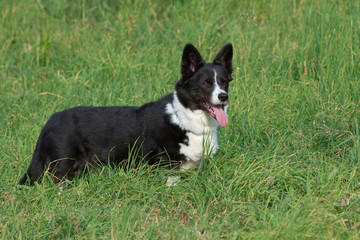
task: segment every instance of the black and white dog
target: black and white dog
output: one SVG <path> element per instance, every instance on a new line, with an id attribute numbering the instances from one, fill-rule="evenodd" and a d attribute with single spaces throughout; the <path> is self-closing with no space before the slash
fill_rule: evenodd
<path id="1" fill-rule="evenodd" d="M 136 152 L 138 161 L 143 158 L 148 164 L 167 164 L 183 170 L 199 166 L 203 152 L 212 156 L 218 150 L 217 134 L 219 125 L 224 126 L 229 122 L 226 113 L 228 102 L 228 89 L 229 83 L 232 79 L 232 66 L 233 48 L 230 43 L 223 46 L 212 63 L 206 63 L 196 48 L 192 44 L 187 44 L 184 49 L 181 64 L 181 70 L 182 78 L 176 83 L 175 90 L 171 93 L 154 102 L 147 103 L 139 107 L 122 106 L 118 107 L 77 107 L 55 113 L 44 126 L 38 140 L 31 163 L 26 173 L 18 183 L 31 185 L 36 181 L 40 181 L 43 174 L 46 170 L 52 173 L 55 183 L 66 176 L 71 177 L 90 166 L 96 166 L 100 164 L 109 164 L 115 166 L 128 159 L 132 158 L 131 154 Z"/>

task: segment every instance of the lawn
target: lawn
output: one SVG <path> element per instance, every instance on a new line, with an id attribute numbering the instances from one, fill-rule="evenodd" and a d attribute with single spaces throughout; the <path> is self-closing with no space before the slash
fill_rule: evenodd
<path id="1" fill-rule="evenodd" d="M 339 1 L 282 0 L 262 1 L 122 1 L 70 0 L 48 1 L 2 0 L 0 4 L 0 152 L 0 239 L 200 239 L 355 239 L 360 237 L 360 2 L 351 0 Z M 140 105 L 172 91 L 176 81 L 180 79 L 180 62 L 183 48 L 187 42 L 193 43 L 209 62 L 224 44 L 230 42 L 234 44 L 233 75 L 234 79 L 230 86 L 229 124 L 219 131 L 220 150 L 212 159 L 204 157 L 202 168 L 181 173 L 182 180 L 175 186 L 167 187 L 165 176 L 169 171 L 143 166 L 133 169 L 103 167 L 96 173 L 85 174 L 61 186 L 53 183 L 47 178 L 40 184 L 30 187 L 16 184 L 29 166 L 38 135 L 47 120 L 54 112 L 80 105 Z"/>

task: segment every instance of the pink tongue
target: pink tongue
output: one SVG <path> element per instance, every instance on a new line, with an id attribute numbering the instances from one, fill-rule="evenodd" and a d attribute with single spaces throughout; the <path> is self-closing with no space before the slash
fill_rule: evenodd
<path id="1" fill-rule="evenodd" d="M 224 111 L 221 107 L 212 106 L 212 107 L 214 111 L 216 120 L 220 123 L 220 125 L 224 127 L 225 126 L 228 124 L 228 119 Z"/>

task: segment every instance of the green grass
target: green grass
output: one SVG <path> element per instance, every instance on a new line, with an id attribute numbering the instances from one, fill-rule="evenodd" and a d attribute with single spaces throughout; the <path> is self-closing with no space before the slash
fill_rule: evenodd
<path id="1" fill-rule="evenodd" d="M 0 239 L 56 239 L 61 238 L 84 239 L 131 239 L 135 238 L 156 239 L 240 239 L 303 239 L 360 238 L 360 32 L 360 1 L 236 1 L 64 1 L 35 1 L 5 0 L 0 2 L 0 135 Z M 232 42 L 234 46 L 234 79 L 230 87 L 229 125 L 219 130 L 221 151 L 212 159 L 206 159 L 203 169 L 185 172 L 179 184 L 170 188 L 166 187 L 166 170 L 143 167 L 129 171 L 104 167 L 99 173 L 86 174 L 70 182 L 62 189 L 48 180 L 34 187 L 18 186 L 17 182 L 28 166 L 41 128 L 55 111 L 79 105 L 140 105 L 172 91 L 174 84 L 180 77 L 180 60 L 183 47 L 188 41 L 196 45 L 207 60 L 211 60 L 224 43 Z"/>

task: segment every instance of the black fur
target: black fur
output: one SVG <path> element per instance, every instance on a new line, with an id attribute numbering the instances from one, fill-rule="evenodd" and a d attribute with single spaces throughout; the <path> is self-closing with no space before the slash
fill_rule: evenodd
<path id="1" fill-rule="evenodd" d="M 51 117 L 42 130 L 38 139 L 32 160 L 26 174 L 22 178 L 19 183 L 32 185 L 36 181 L 40 181 L 45 170 L 47 170 L 53 174 L 55 183 L 59 181 L 65 176 L 72 177 L 78 172 L 82 172 L 87 166 L 96 166 L 100 164 L 108 164 L 116 166 L 125 159 L 130 159 L 129 154 L 134 148 L 134 154 L 152 164 L 163 162 L 176 166 L 186 161 L 185 156 L 179 153 L 179 143 L 188 144 L 187 131 L 170 121 L 170 115 L 166 113 L 166 106 L 173 102 L 174 94 L 169 94 L 158 100 L 138 107 L 77 107 L 56 113 Z M 211 88 L 205 86 L 212 68 L 219 72 L 222 85 L 227 92 L 228 84 L 231 79 L 232 68 L 231 64 L 232 54 L 232 45 L 228 44 L 224 46 L 212 63 L 206 63 L 193 45 L 187 44 L 184 49 L 181 66 L 182 79 L 178 81 L 175 87 L 179 100 L 183 106 L 192 110 L 204 110 L 203 102 L 205 102 L 211 92 Z"/>

